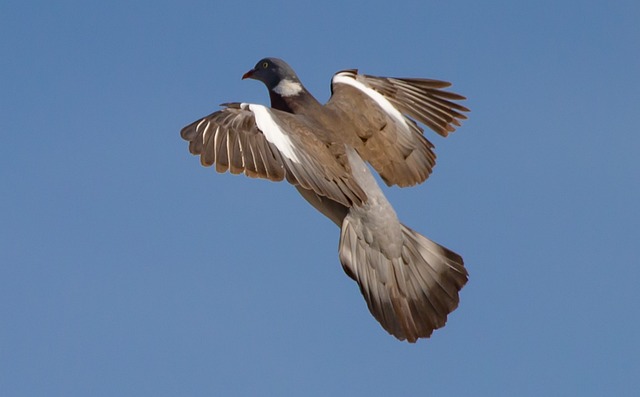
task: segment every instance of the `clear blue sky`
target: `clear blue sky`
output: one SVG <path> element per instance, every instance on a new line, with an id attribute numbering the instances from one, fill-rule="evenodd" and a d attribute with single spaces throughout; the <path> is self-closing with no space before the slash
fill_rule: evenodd
<path id="1" fill-rule="evenodd" d="M 640 3 L 636 1 L 491 1 L 364 1 L 339 4 L 247 0 L 243 1 L 61 2 L 3 1 L 0 5 L 0 205 L 0 396 L 189 396 L 282 395 L 630 396 L 640 390 L 640 307 L 638 246 L 640 241 L 640 132 Z M 228 101 L 268 103 L 266 88 L 256 81 L 241 81 L 240 76 L 264 55 L 285 58 L 319 100 L 328 99 L 331 74 L 347 67 L 378 75 L 430 77 L 454 82 L 453 90 L 469 97 L 470 119 L 447 140 L 428 133 L 437 148 L 438 164 L 429 181 L 412 189 L 385 189 L 403 222 L 463 255 L 471 277 L 447 326 L 415 345 L 398 342 L 381 329 L 370 315 L 355 283 L 342 272 L 337 255 L 339 230 L 302 200 L 291 186 L 224 174 L 202 167 L 179 136 L 179 129 Z"/>

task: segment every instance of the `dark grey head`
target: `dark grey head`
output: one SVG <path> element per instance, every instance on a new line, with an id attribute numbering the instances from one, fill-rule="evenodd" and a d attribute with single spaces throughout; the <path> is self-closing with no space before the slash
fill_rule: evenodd
<path id="1" fill-rule="evenodd" d="M 244 79 L 249 78 L 262 81 L 267 87 L 270 90 L 277 86 L 282 80 L 287 79 L 293 82 L 299 82 L 299 79 L 293 69 L 283 60 L 276 58 L 264 58 L 257 63 L 254 68 L 245 73 L 242 78 Z"/>

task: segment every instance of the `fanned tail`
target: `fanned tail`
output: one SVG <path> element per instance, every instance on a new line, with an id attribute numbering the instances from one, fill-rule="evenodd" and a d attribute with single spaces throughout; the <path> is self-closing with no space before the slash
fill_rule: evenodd
<path id="1" fill-rule="evenodd" d="M 401 254 L 394 258 L 378 249 L 364 238 L 367 233 L 358 222 L 351 222 L 348 215 L 343 222 L 339 250 L 341 262 L 346 273 L 357 282 L 371 312 L 385 330 L 399 339 L 414 342 L 419 338 L 428 338 L 433 331 L 445 325 L 448 314 L 457 308 L 459 301 L 459 292 L 468 280 L 468 274 L 459 255 L 436 243 L 407 227 L 401 224 L 402 242 Z"/>

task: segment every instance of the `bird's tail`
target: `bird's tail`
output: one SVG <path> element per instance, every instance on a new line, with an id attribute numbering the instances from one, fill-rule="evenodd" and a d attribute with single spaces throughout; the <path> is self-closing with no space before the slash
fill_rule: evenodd
<path id="1" fill-rule="evenodd" d="M 468 280 L 468 274 L 459 255 L 436 243 L 407 227 L 401 224 L 402 246 L 395 256 L 378 249 L 367 230 L 363 230 L 363 225 L 346 216 L 342 225 L 339 253 L 343 268 L 348 275 L 357 282 L 371 312 L 385 330 L 399 339 L 414 342 L 419 338 L 428 338 L 434 330 L 445 325 L 448 315 L 459 305 L 459 292 Z"/>

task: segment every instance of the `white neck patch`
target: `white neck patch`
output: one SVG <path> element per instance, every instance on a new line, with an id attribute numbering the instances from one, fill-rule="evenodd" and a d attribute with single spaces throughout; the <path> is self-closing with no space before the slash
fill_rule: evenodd
<path id="1" fill-rule="evenodd" d="M 273 91 L 284 97 L 294 96 L 299 94 L 302 90 L 302 86 L 300 83 L 287 79 L 282 79 L 278 85 L 273 88 Z"/>

